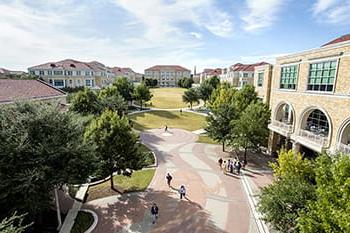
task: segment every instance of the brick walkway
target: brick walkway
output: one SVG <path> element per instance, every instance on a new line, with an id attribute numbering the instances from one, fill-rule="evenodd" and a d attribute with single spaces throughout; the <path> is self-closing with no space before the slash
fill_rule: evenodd
<path id="1" fill-rule="evenodd" d="M 186 233 L 209 232 L 258 233 L 258 227 L 248 201 L 240 176 L 230 176 L 224 175 L 217 165 L 218 157 L 225 155 L 220 152 L 221 145 L 196 144 L 197 135 L 184 130 L 172 129 L 167 133 L 159 129 L 155 129 L 141 134 L 142 141 L 155 151 L 158 161 L 158 168 L 147 192 L 143 193 L 136 193 L 119 196 L 114 196 L 96 200 L 86 203 L 83 208 L 87 208 L 96 212 L 99 217 L 99 222 L 94 232 L 105 233 L 130 232 L 182 232 Z M 254 190 L 268 182 L 272 179 L 263 172 L 248 171 L 248 183 L 255 183 Z M 150 208 L 154 201 L 158 204 L 160 212 L 157 224 L 151 225 Z M 185 185 L 187 190 L 187 200 L 179 200 L 178 189 L 181 185 Z M 168 171 L 173 175 L 172 188 L 166 185 L 165 175 Z"/>

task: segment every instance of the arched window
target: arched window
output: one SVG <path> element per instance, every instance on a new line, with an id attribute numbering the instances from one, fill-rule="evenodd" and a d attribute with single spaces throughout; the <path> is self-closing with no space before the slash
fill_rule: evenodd
<path id="1" fill-rule="evenodd" d="M 329 132 L 329 123 L 327 118 L 325 114 L 321 111 L 317 109 L 311 112 L 307 118 L 306 127 L 305 129 L 315 134 L 323 136 L 327 136 Z"/>

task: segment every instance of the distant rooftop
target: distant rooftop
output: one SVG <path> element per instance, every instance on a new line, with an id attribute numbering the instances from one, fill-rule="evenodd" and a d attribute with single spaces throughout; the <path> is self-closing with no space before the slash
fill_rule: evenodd
<path id="1" fill-rule="evenodd" d="M 181 66 L 177 65 L 156 65 L 154 66 L 153 66 L 149 68 L 146 69 L 146 71 L 151 70 L 157 70 L 166 69 L 178 71 L 191 71 Z"/>
<path id="2" fill-rule="evenodd" d="M 330 45 L 339 43 L 347 41 L 350 41 L 350 34 L 346 34 L 348 35 L 344 35 L 333 40 L 321 46 L 322 47 L 324 47 Z"/>
<path id="3" fill-rule="evenodd" d="M 231 66 L 230 69 L 233 71 L 245 71 L 254 72 L 254 68 L 257 66 L 266 65 L 270 64 L 266 62 L 258 62 L 260 63 L 247 64 L 237 63 Z"/>
<path id="4" fill-rule="evenodd" d="M 19 100 L 43 99 L 55 97 L 62 97 L 66 95 L 64 92 L 57 89 L 44 82 L 37 80 L 22 80 L 4 79 L 0 79 L 0 103 L 7 103 Z"/>

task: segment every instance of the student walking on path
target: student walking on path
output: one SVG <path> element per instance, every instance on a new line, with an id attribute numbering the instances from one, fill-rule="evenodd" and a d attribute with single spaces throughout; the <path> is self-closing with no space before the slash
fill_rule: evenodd
<path id="1" fill-rule="evenodd" d="M 186 193 L 186 190 L 184 185 L 181 185 L 180 190 L 179 188 L 180 197 L 181 201 L 184 196 L 185 198 Z"/>
<path id="2" fill-rule="evenodd" d="M 165 132 L 169 131 L 168 130 L 168 126 L 166 124 L 165 126 Z"/>
<path id="3" fill-rule="evenodd" d="M 171 181 L 173 177 L 169 174 L 171 173 L 167 173 L 166 177 L 167 183 L 170 188 L 171 185 Z"/>
<path id="4" fill-rule="evenodd" d="M 157 203 L 153 203 L 153 204 L 151 208 L 152 224 L 155 224 L 156 220 L 158 217 L 159 210 L 157 205 L 155 204 Z"/>

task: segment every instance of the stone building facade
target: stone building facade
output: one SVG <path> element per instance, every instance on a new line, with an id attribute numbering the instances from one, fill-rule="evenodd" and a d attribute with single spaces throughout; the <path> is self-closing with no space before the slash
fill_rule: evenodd
<path id="1" fill-rule="evenodd" d="M 152 79 L 157 79 L 159 87 L 173 87 L 177 86 L 179 79 L 186 77 L 186 78 L 190 78 L 191 76 L 191 71 L 181 66 L 175 65 L 158 65 L 145 69 L 145 79 L 149 78 Z"/>
<path id="2" fill-rule="evenodd" d="M 269 148 L 271 152 L 277 151 L 282 147 L 289 149 L 293 148 L 297 151 L 310 155 L 326 151 L 333 153 L 337 151 L 342 151 L 346 153 L 350 153 L 350 35 L 335 39 L 319 48 L 293 54 L 277 58 L 273 73 L 270 98 L 271 116 L 271 123 L 268 125 L 271 132 L 269 143 Z"/>

